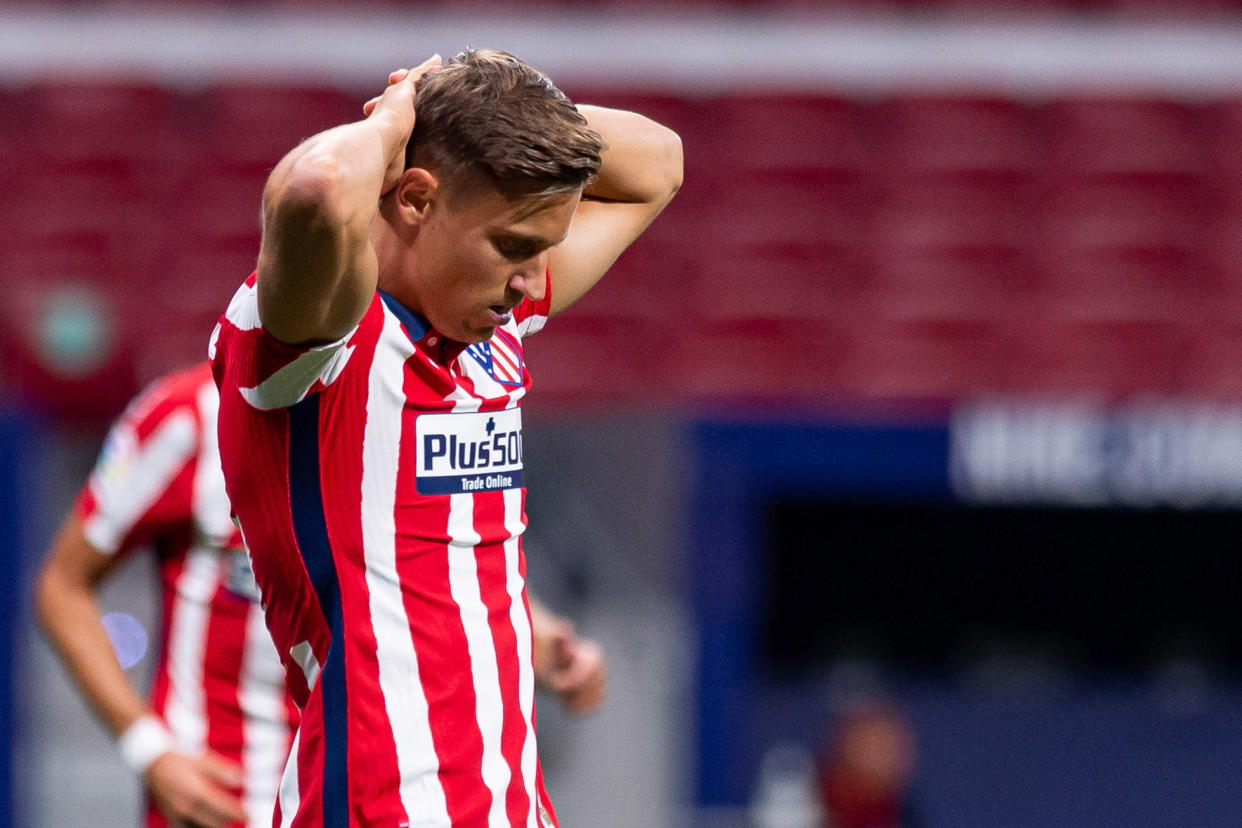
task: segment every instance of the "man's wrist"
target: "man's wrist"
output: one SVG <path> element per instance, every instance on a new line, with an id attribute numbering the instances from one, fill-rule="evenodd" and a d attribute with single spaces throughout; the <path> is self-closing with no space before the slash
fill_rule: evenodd
<path id="1" fill-rule="evenodd" d="M 117 738 L 117 748 L 125 764 L 139 775 L 143 775 L 149 766 L 161 755 L 173 749 L 175 741 L 166 726 L 158 717 L 148 713 L 135 721 Z"/>

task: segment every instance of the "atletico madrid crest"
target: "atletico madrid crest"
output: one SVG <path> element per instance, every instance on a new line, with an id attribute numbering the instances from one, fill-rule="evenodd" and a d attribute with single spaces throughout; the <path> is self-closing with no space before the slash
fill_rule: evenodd
<path id="1" fill-rule="evenodd" d="M 492 379 L 507 387 L 517 387 L 522 385 L 523 368 L 521 347 L 513 335 L 503 330 L 497 329 L 490 341 L 473 344 L 465 351 L 481 365 Z"/>

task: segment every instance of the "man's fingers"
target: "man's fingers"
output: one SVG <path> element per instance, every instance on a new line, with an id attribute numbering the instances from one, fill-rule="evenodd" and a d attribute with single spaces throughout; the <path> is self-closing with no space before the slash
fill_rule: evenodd
<path id="1" fill-rule="evenodd" d="M 407 77 L 412 79 L 415 82 L 428 72 L 440 67 L 442 60 L 440 54 L 435 54 L 416 67 L 408 73 Z"/>
<path id="2" fill-rule="evenodd" d="M 200 766 L 203 772 L 209 779 L 226 788 L 240 788 L 244 781 L 242 769 L 238 764 L 217 754 L 209 753 L 200 758 Z"/>
<path id="3" fill-rule="evenodd" d="M 238 822 L 247 823 L 248 817 L 239 799 L 221 791 L 205 791 L 196 804 L 195 812 L 191 818 L 192 823 L 209 826 L 225 826 Z"/>
<path id="4" fill-rule="evenodd" d="M 388 76 L 388 83 L 389 87 L 408 81 L 413 84 L 427 72 L 439 67 L 441 63 L 440 55 L 436 54 L 413 69 L 400 69 L 390 72 Z M 382 95 L 369 99 L 363 106 L 363 115 L 368 116 L 373 112 L 383 97 Z"/>
<path id="5" fill-rule="evenodd" d="M 575 656 L 574 645 L 577 640 L 573 639 L 572 627 L 564 630 L 558 630 L 551 641 L 551 652 L 554 665 L 558 671 L 572 666 Z"/>

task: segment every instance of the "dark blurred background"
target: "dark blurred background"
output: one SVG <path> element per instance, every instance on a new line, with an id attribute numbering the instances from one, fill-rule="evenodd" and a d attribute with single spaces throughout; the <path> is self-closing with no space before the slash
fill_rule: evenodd
<path id="1" fill-rule="evenodd" d="M 576 100 L 638 109 L 681 133 L 688 167 L 682 193 L 592 295 L 529 342 L 530 575 L 534 589 L 608 649 L 614 692 L 605 712 L 583 723 L 541 706 L 548 781 L 566 826 L 1225 826 L 1242 824 L 1242 620 L 1238 611 L 1242 475 L 1242 3 L 1231 0 L 805 0 L 392 3 L 118 2 L 8 3 L 0 10 L 0 498 L 11 575 L 0 587 L 11 639 L 0 642 L 1 824 L 134 823 L 137 791 L 29 625 L 29 572 L 90 466 L 108 423 L 143 385 L 164 371 L 203 359 L 213 323 L 257 256 L 259 193 L 272 164 L 303 137 L 357 116 L 391 69 L 468 46 L 506 48 L 547 72 Z M 142 567 L 131 567 L 104 602 L 149 623 L 154 592 Z"/>

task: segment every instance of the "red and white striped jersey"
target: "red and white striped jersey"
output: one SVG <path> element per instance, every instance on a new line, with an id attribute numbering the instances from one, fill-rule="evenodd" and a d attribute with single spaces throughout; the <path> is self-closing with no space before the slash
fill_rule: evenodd
<path id="1" fill-rule="evenodd" d="M 225 480 L 251 554 L 272 632 L 303 715 L 278 798 L 279 826 L 555 826 L 536 755 L 531 627 L 521 537 L 526 525 L 520 402 L 530 383 L 520 339 L 545 324 L 549 301 L 523 303 L 488 342 L 465 347 L 444 337 L 390 297 L 378 292 L 356 328 L 337 342 L 307 349 L 284 345 L 262 328 L 253 276 L 238 290 L 213 337 L 214 371 L 221 390 L 220 432 Z"/>
<path id="2" fill-rule="evenodd" d="M 105 554 L 124 554 L 136 549 L 151 549 L 157 558 L 162 590 L 162 647 L 151 690 L 151 707 L 168 725 L 180 749 L 193 755 L 211 749 L 242 764 L 245 777 L 241 796 L 252 825 L 270 825 L 281 773 L 296 724 L 297 712 L 285 689 L 282 667 L 264 623 L 249 562 L 233 522 L 220 467 L 216 427 L 219 398 L 207 362 L 158 380 L 133 402 L 111 430 L 99 459 L 76 504 L 89 543 Z M 148 826 L 166 825 L 154 807 L 148 807 Z"/>

